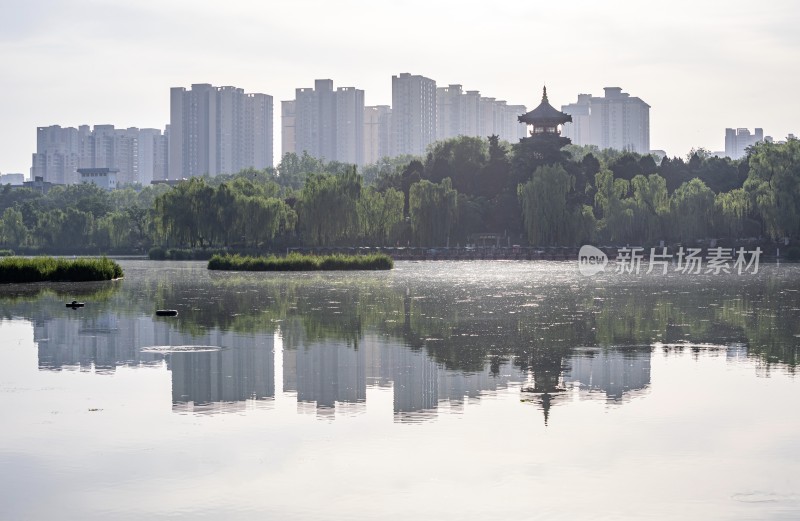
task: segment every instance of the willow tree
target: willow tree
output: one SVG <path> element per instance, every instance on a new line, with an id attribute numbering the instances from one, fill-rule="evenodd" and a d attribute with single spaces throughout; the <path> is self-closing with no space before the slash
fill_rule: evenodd
<path id="1" fill-rule="evenodd" d="M 790 139 L 785 143 L 759 143 L 752 148 L 749 157 L 749 175 L 743 187 L 750 195 L 756 211 L 761 219 L 766 233 L 773 238 L 792 237 L 800 237 L 800 140 Z"/>
<path id="2" fill-rule="evenodd" d="M 314 174 L 307 178 L 298 203 L 298 220 L 303 239 L 308 245 L 329 245 L 352 240 L 357 236 L 358 228 L 357 202 L 361 193 L 362 179 L 353 168 L 344 173 L 336 175 L 326 174 Z"/>
<path id="3" fill-rule="evenodd" d="M 22 213 L 17 208 L 6 208 L 0 220 L 0 243 L 14 247 L 22 246 L 28 235 L 28 231 L 23 221 Z"/>
<path id="4" fill-rule="evenodd" d="M 287 229 L 287 223 L 292 220 L 289 214 L 293 211 L 280 199 L 273 198 L 237 196 L 235 206 L 238 216 L 235 229 L 240 232 L 245 246 L 250 245 L 257 247 L 267 245 L 283 229 Z"/>
<path id="5" fill-rule="evenodd" d="M 536 169 L 531 179 L 518 187 L 518 195 L 521 203 L 524 226 L 530 243 L 537 246 L 546 246 L 562 244 L 572 241 L 571 216 L 567 206 L 567 195 L 574 187 L 574 177 L 570 176 L 561 165 L 548 165 Z"/>
<path id="6" fill-rule="evenodd" d="M 735 239 L 741 237 L 745 227 L 745 221 L 751 209 L 750 200 L 747 193 L 744 189 L 740 188 L 726 192 L 717 194 L 714 201 L 715 217 L 715 226 L 717 233 L 723 236 Z"/>
<path id="7" fill-rule="evenodd" d="M 634 236 L 634 205 L 632 200 L 627 197 L 630 189 L 630 183 L 624 179 L 615 179 L 611 171 L 604 169 L 595 175 L 595 205 L 600 211 L 601 217 L 597 225 L 599 235 L 605 240 L 618 243 L 630 242 Z"/>
<path id="8" fill-rule="evenodd" d="M 409 212 L 414 240 L 417 245 L 426 246 L 443 246 L 449 244 L 449 235 L 457 217 L 457 191 L 453 189 L 450 178 L 445 178 L 440 183 L 436 184 L 426 180 L 419 181 L 410 187 L 409 200 Z"/>
<path id="9" fill-rule="evenodd" d="M 391 242 L 397 235 L 399 226 L 403 221 L 404 194 L 400 191 L 391 188 L 382 193 L 371 187 L 362 191 L 357 203 L 357 210 L 359 226 L 359 236 L 371 245 L 384 245 Z"/>
<path id="10" fill-rule="evenodd" d="M 664 226 L 669 214 L 669 196 L 665 179 L 659 175 L 653 174 L 648 176 L 638 175 L 631 180 L 632 195 L 634 212 L 634 235 L 644 241 L 650 243 L 658 239 L 664 239 Z"/>
<path id="11" fill-rule="evenodd" d="M 670 232 L 673 238 L 682 241 L 688 241 L 708 237 L 712 229 L 714 205 L 714 193 L 699 179 L 695 178 L 688 182 L 681 185 L 672 195 L 670 202 Z"/>

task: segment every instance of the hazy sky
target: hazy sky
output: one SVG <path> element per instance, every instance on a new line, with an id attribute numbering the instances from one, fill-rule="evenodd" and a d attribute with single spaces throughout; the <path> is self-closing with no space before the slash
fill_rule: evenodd
<path id="1" fill-rule="evenodd" d="M 272 95 L 276 103 L 276 162 L 280 151 L 280 100 L 293 99 L 295 87 L 311 87 L 315 78 L 331 78 L 337 86 L 354 86 L 364 90 L 367 105 L 391 104 L 391 75 L 406 72 L 432 77 L 440 86 L 458 82 L 466 89 L 533 108 L 540 101 L 542 83 L 547 83 L 550 102 L 557 107 L 574 101 L 580 92 L 601 95 L 604 86 L 617 86 L 650 104 L 651 147 L 684 156 L 692 146 L 723 150 L 725 127 L 761 127 L 776 139 L 800 131 L 800 4 L 795 0 L 774 0 L 760 4 L 751 0 L 681 0 L 659 1 L 607 0 L 535 1 L 370 0 L 217 1 L 195 0 L 0 0 L 0 172 L 29 172 L 37 126 L 93 124 L 163 128 L 169 118 L 169 87 L 202 83 L 235 86 Z"/>

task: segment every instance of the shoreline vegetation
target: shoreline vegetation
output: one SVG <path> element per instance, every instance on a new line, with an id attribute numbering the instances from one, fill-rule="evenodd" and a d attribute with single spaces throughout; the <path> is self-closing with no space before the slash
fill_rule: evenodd
<path id="1" fill-rule="evenodd" d="M 394 267 L 392 257 L 384 254 L 350 255 L 337 254 L 320 256 L 291 253 L 284 257 L 271 256 L 257 257 L 234 255 L 213 255 L 208 264 L 208 270 L 241 271 L 340 271 L 363 270 L 390 270 Z"/>
<path id="2" fill-rule="evenodd" d="M 89 258 L 69 259 L 46 257 L 25 258 L 21 257 L 5 257 L 0 260 L 0 284 L 40 282 L 73 282 L 104 281 L 117 279 L 123 277 L 123 271 L 118 263 L 105 257 L 97 258 Z"/>

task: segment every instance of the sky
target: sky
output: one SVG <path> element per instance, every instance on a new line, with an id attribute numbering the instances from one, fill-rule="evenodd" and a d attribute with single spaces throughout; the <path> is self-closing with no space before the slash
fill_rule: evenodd
<path id="1" fill-rule="evenodd" d="M 294 99 L 294 88 L 313 87 L 314 78 L 331 78 L 336 86 L 364 89 L 366 105 L 391 104 L 391 76 L 404 72 L 432 77 L 438 86 L 457 84 L 485 95 L 534 108 L 540 100 L 542 84 L 547 84 L 549 101 L 556 107 L 576 101 L 578 93 L 602 95 L 604 86 L 616 86 L 650 104 L 651 148 L 666 150 L 670 156 L 685 156 L 692 147 L 723 151 L 725 127 L 763 127 L 766 134 L 782 140 L 788 133 L 800 134 L 800 4 L 795 0 L 774 0 L 761 4 L 740 0 L 573 0 L 566 2 L 503 0 L 291 0 L 251 1 L 163 0 L 0 0 L 0 171 L 29 173 L 37 126 L 113 124 L 118 127 L 164 128 L 169 119 L 169 88 L 200 83 L 237 87 L 274 96 L 276 159 L 280 150 L 280 100 Z"/>

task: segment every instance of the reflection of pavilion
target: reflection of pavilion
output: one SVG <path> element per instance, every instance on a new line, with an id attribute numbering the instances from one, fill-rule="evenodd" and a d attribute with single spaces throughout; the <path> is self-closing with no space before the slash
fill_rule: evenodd
<path id="1" fill-rule="evenodd" d="M 587 349 L 576 352 L 567 360 L 567 368 L 563 380 L 566 385 L 578 386 L 582 390 L 604 393 L 609 401 L 620 401 L 627 395 L 646 388 L 650 384 L 651 376 L 651 348 L 647 347 L 623 349 Z"/>
<path id="2" fill-rule="evenodd" d="M 650 384 L 650 349 L 583 349 L 564 359 L 561 349 L 543 349 L 532 351 L 525 360 L 486 362 L 481 370 L 468 372 L 448 369 L 436 361 L 424 347 L 415 347 L 371 333 L 360 335 L 357 348 L 342 341 L 285 338 L 283 354 L 283 389 L 296 394 L 299 409 L 330 416 L 336 411 L 357 412 L 365 406 L 368 387 L 392 388 L 394 413 L 396 421 L 412 421 L 434 417 L 441 406 L 459 410 L 465 402 L 516 384 L 523 384 L 526 397 L 541 407 L 547 420 L 551 407 L 572 385 L 591 392 L 602 392 L 609 400 L 618 401 Z M 37 322 L 34 327 L 34 339 L 38 344 L 40 369 L 52 370 L 73 366 L 110 372 L 120 365 L 161 364 L 165 359 L 172 376 L 172 401 L 175 409 L 204 410 L 231 410 L 230 405 L 271 398 L 275 396 L 273 332 L 241 334 L 213 329 L 197 334 L 178 331 L 172 323 L 143 316 L 122 316 L 108 314 L 84 318 L 60 317 Z M 140 352 L 144 346 L 218 345 L 222 350 L 205 352 L 175 352 L 164 354 Z"/>

